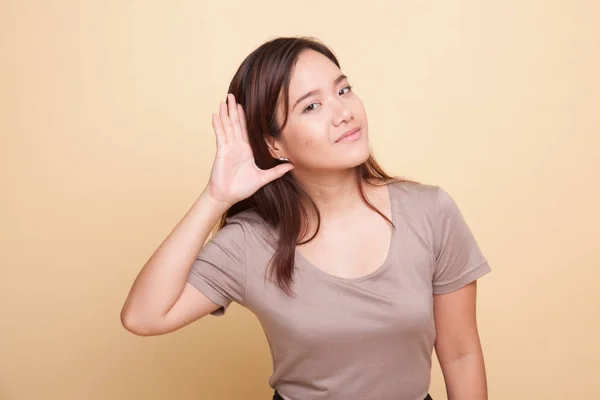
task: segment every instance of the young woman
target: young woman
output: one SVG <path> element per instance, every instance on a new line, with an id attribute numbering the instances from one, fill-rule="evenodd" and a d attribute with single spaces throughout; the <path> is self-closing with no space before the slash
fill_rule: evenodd
<path id="1" fill-rule="evenodd" d="M 313 38 L 278 38 L 261 45 L 244 60 L 231 82 L 226 103 L 221 103 L 219 113 L 212 116 L 218 149 L 207 187 L 141 270 L 133 285 L 120 315 L 127 330 L 139 335 L 158 335 L 173 331 L 209 314 L 221 316 L 233 300 L 256 314 L 270 344 L 274 370 L 269 383 L 275 391 L 273 399 L 298 400 L 341 399 L 416 400 L 429 399 L 431 357 L 434 346 L 441 365 L 449 399 L 482 400 L 487 398 L 486 376 L 476 321 L 476 280 L 491 270 L 452 197 L 440 187 L 388 176 L 371 156 L 366 111 L 331 50 Z M 204 244 L 214 225 L 216 233 Z"/>

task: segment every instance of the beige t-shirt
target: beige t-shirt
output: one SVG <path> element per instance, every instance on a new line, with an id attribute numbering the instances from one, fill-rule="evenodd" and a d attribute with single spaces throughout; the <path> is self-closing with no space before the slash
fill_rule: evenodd
<path id="1" fill-rule="evenodd" d="M 389 253 L 382 267 L 365 276 L 352 279 L 337 277 L 314 266 L 297 251 L 295 258 L 295 282 L 293 286 L 296 298 L 287 297 L 273 281 L 265 278 L 265 268 L 274 251 L 273 233 L 254 210 L 247 210 L 228 219 L 228 224 L 206 243 L 193 265 L 188 281 L 210 299 L 223 307 L 211 314 L 222 315 L 233 300 L 255 313 L 262 326 L 272 352 L 273 373 L 268 383 L 287 400 L 345 399 L 422 400 L 427 394 L 430 383 L 431 359 L 435 337 L 433 295 L 455 291 L 489 272 L 490 267 L 453 199 L 441 187 L 411 182 L 397 182 L 389 185 L 394 229 Z"/>

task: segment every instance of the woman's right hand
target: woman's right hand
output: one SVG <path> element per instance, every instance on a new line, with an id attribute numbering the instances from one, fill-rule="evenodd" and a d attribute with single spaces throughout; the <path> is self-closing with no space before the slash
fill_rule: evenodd
<path id="1" fill-rule="evenodd" d="M 260 188 L 270 182 L 282 176 L 287 172 L 294 168 L 293 164 L 287 163 L 276 166 L 268 170 L 262 170 L 256 166 L 255 160 L 249 142 L 244 109 L 237 103 L 233 94 L 228 94 L 228 101 L 220 103 L 219 115 L 212 113 L 212 124 L 216 135 L 217 147 L 216 155 L 207 189 L 209 195 L 216 200 L 230 206 L 252 195 Z"/>

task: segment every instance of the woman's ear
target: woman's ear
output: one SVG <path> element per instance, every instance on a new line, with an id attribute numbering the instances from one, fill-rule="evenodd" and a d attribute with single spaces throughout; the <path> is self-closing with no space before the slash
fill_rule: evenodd
<path id="1" fill-rule="evenodd" d="M 279 149 L 279 144 L 277 140 L 277 139 L 270 135 L 265 135 L 266 141 L 267 146 L 272 157 L 277 159 L 281 157 L 282 155 Z"/>

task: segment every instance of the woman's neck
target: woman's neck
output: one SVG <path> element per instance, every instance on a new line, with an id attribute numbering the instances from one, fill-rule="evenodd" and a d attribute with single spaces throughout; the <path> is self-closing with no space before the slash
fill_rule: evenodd
<path id="1" fill-rule="evenodd" d="M 353 169 L 347 171 L 334 174 L 316 174 L 306 177 L 297 178 L 301 185 L 318 207 L 321 218 L 321 223 L 325 223 L 353 217 L 353 216 L 367 208 L 360 194 L 356 178 L 356 173 Z M 305 208 L 310 214 L 311 225 L 316 223 L 316 214 L 313 215 L 313 207 L 306 198 Z M 364 184 L 365 195 L 370 199 L 373 194 L 373 186 L 369 184 Z"/>

